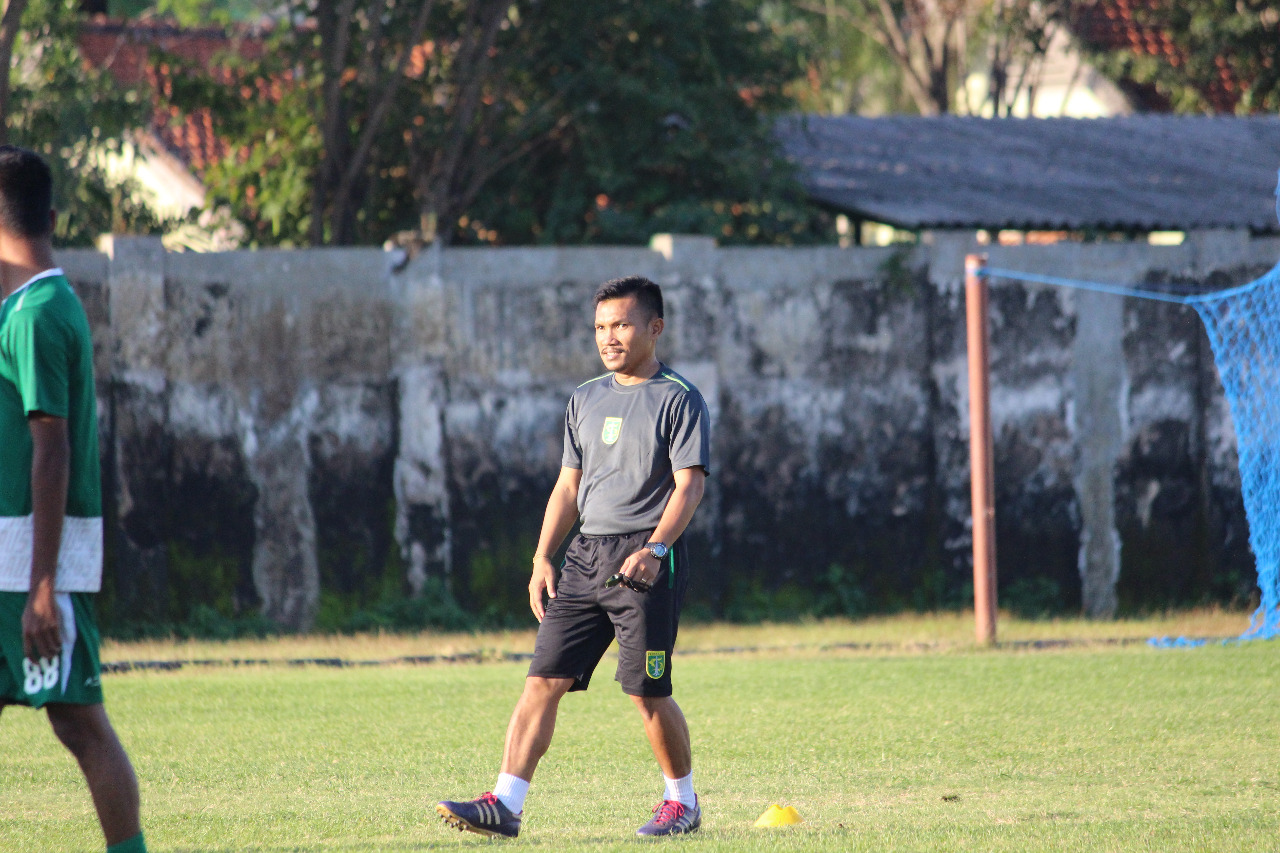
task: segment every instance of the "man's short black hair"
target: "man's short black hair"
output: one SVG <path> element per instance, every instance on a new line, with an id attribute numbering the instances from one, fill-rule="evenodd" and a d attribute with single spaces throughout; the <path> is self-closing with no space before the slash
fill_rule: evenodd
<path id="1" fill-rule="evenodd" d="M 663 298 L 659 285 L 644 277 L 636 275 L 613 279 L 602 284 L 595 293 L 594 304 L 596 306 L 605 301 L 623 298 L 634 295 L 638 305 L 649 313 L 651 317 L 664 318 Z"/>
<path id="2" fill-rule="evenodd" d="M 35 152 L 12 145 L 1 145 L 0 150 L 0 228 L 29 239 L 38 239 L 50 236 L 52 228 L 50 213 L 52 209 L 52 175 L 48 164 Z"/>

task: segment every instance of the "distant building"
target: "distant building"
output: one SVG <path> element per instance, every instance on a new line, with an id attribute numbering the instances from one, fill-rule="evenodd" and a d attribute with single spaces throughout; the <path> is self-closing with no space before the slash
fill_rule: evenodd
<path id="1" fill-rule="evenodd" d="M 146 203 L 160 216 L 173 219 L 205 206 L 204 170 L 228 154 L 228 143 L 216 134 L 211 110 L 203 108 L 184 113 L 163 103 L 163 97 L 172 93 L 174 69 L 171 62 L 184 63 L 229 79 L 228 57 L 252 59 L 261 56 L 265 48 L 262 32 L 245 26 L 231 31 L 219 27 L 181 28 L 159 20 L 116 21 L 97 16 L 84 23 L 78 43 L 85 62 L 109 73 L 123 86 L 143 86 L 156 95 L 149 125 L 137 129 L 119 156 L 108 157 L 105 164 L 110 177 L 133 179 L 144 194 Z M 169 242 L 194 248 L 218 248 L 225 238 L 190 227 Z"/>
<path id="2" fill-rule="evenodd" d="M 1158 8 L 1158 4 L 1174 0 L 1085 0 L 1070 5 L 1064 20 L 1053 27 L 1046 53 L 1024 64 L 1013 64 L 1007 69 L 1005 87 L 1010 92 L 1012 103 L 1003 105 L 1001 116 L 1048 118 L 1062 117 L 1081 118 L 1111 117 L 1136 113 L 1163 113 L 1171 111 L 1171 103 L 1152 86 L 1129 79 L 1109 79 L 1089 62 L 1089 54 L 1127 51 L 1141 57 L 1153 57 L 1173 65 L 1185 64 L 1187 57 L 1166 31 L 1142 23 L 1137 10 Z M 1227 61 L 1220 62 L 1220 77 L 1201 93 L 1215 113 L 1234 114 L 1243 88 Z M 965 97 L 970 104 L 985 103 L 985 116 L 992 117 L 992 103 L 988 96 L 993 87 L 989 72 L 973 73 L 965 82 Z"/>
<path id="3" fill-rule="evenodd" d="M 1142 24 L 1136 12 L 1140 9 L 1152 10 L 1175 4 L 1177 0 L 1086 0 L 1073 4 L 1070 14 L 1070 25 L 1073 36 L 1083 48 L 1098 51 L 1128 50 L 1138 56 L 1155 57 L 1174 66 L 1185 64 L 1187 57 L 1166 31 Z M 1216 114 L 1233 114 L 1239 104 L 1243 87 L 1224 56 L 1217 64 L 1220 76 L 1200 93 Z M 1117 83 L 1136 112 L 1167 112 L 1172 108 L 1170 102 L 1151 85 L 1120 79 Z"/>
<path id="4" fill-rule="evenodd" d="M 1059 27 L 1053 30 L 1045 54 L 1026 64 L 1013 64 L 1007 69 L 1006 96 L 1012 103 L 1001 103 L 1001 116 L 1048 118 L 1064 117 L 1091 118 L 1125 115 L 1141 110 L 1121 86 L 1106 77 L 1089 63 L 1079 48 L 1079 43 L 1069 30 Z M 995 103 L 991 96 L 993 86 L 989 71 L 970 74 L 965 83 L 967 103 L 984 105 L 979 114 L 994 118 Z"/>

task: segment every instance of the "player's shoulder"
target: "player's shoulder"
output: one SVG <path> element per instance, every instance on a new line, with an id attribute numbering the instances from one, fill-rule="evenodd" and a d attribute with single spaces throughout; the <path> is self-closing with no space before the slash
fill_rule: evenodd
<path id="1" fill-rule="evenodd" d="M 591 400 L 596 399 L 600 392 L 607 391 L 613 373 L 606 373 L 588 380 L 578 385 L 571 394 L 567 405 L 569 413 L 580 412 L 592 405 Z"/>
<path id="2" fill-rule="evenodd" d="M 83 309 L 78 299 L 64 275 L 60 273 L 39 278 L 12 295 L 14 302 L 9 313 L 12 318 L 30 322 L 38 319 L 59 318 L 78 315 Z"/>
<path id="3" fill-rule="evenodd" d="M 588 380 L 578 385 L 575 389 L 571 396 L 571 404 L 575 401 L 580 401 L 592 395 L 608 388 L 613 373 L 606 373 Z"/>
<path id="4" fill-rule="evenodd" d="M 649 396 L 656 394 L 664 398 L 689 398 L 702 402 L 702 396 L 693 383 L 666 365 L 662 365 L 657 373 L 644 383 L 642 392 Z M 613 373 L 606 373 L 583 382 L 577 386 L 572 396 L 573 400 L 580 401 L 598 394 L 607 394 L 614 390 Z"/>
<path id="5" fill-rule="evenodd" d="M 653 378 L 656 382 L 656 386 L 661 388 L 673 396 L 680 397 L 689 397 L 702 402 L 702 395 L 693 383 L 664 364 Z"/>
<path id="6" fill-rule="evenodd" d="M 599 385 L 604 380 L 610 379 L 613 375 L 612 373 L 605 373 L 588 380 L 578 385 L 576 391 L 582 391 L 583 389 L 587 389 L 594 385 Z"/>

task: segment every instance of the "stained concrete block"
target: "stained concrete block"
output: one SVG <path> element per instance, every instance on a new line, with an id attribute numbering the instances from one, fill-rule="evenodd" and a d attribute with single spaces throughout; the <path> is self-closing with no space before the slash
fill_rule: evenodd
<path id="1" fill-rule="evenodd" d="M 401 370 L 398 379 L 398 395 L 400 431 L 397 456 L 394 463 L 394 495 L 396 502 L 395 537 L 407 567 L 407 581 L 414 595 L 421 595 L 428 577 L 433 575 L 449 580 L 452 569 L 449 502 L 445 452 L 444 409 L 447 404 L 447 393 L 440 368 L 424 366 Z"/>
<path id="2" fill-rule="evenodd" d="M 1074 344 L 1072 372 L 1074 437 L 1078 449 L 1075 484 L 1081 522 L 1079 559 L 1083 613 L 1092 618 L 1113 618 L 1117 609 L 1116 583 L 1120 573 L 1120 540 L 1115 521 L 1115 468 L 1126 439 L 1127 379 L 1123 354 L 1122 313 L 1118 297 L 1083 291 L 1075 295 L 1077 329 Z"/>
<path id="3" fill-rule="evenodd" d="M 322 586 L 357 595 L 365 571 L 381 571 L 398 550 L 413 594 L 436 576 L 471 606 L 523 607 L 525 565 L 559 464 L 565 402 L 578 384 L 602 372 L 591 334 L 592 292 L 605 279 L 638 272 L 661 282 L 671 311 L 659 355 L 701 387 L 714 417 L 713 478 L 689 539 L 703 567 L 693 593 L 714 613 L 744 606 L 742 597 L 826 583 L 830 569 L 882 606 L 960 605 L 969 566 L 968 423 L 962 265 L 971 240 L 937 234 L 930 245 L 876 249 L 719 249 L 705 239 L 672 238 L 648 248 L 431 249 L 408 261 L 373 249 L 166 255 L 154 240 L 116 239 L 107 254 L 68 253 L 66 265 L 87 306 L 98 346 L 105 446 L 110 450 L 120 587 L 138 607 L 181 581 L 168 559 L 174 547 L 204 554 L 220 539 L 245 574 L 236 599 L 294 628 L 311 625 Z M 997 525 L 1002 585 L 1045 584 L 1102 615 L 1154 559 L 1159 531 L 1199 525 L 1200 552 L 1231 573 L 1249 561 L 1230 420 L 1198 325 L 1169 308 L 1035 285 L 995 281 L 992 296 L 992 413 L 996 431 Z M 994 266 L 1123 284 L 1165 281 L 1235 283 L 1273 263 L 1277 241 L 1240 242 L 1237 236 L 1170 247 L 1122 244 L 986 247 Z M 1170 563 L 1191 588 L 1205 585 L 1189 561 Z M 203 499 L 217 520 L 203 527 L 192 522 Z M 1098 577 L 1096 597 L 1078 578 Z"/>

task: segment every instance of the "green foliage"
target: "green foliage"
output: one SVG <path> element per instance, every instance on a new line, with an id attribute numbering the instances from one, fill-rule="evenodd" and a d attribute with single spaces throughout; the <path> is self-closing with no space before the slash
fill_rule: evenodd
<path id="1" fill-rule="evenodd" d="M 371 495 L 346 492 L 328 495 L 313 490 L 311 494 L 312 508 L 317 528 L 316 558 L 320 592 L 316 626 L 322 630 L 341 630 L 341 626 L 354 615 L 389 602 L 398 602 L 407 598 L 406 567 L 395 541 L 396 503 L 391 497 L 383 501 L 381 513 L 362 512 L 361 504 L 373 505 L 378 501 Z M 381 514 L 381 531 L 376 529 Z"/>
<path id="2" fill-rule="evenodd" d="M 469 600 L 476 602 L 478 622 L 489 627 L 506 627 L 523 623 L 529 614 L 527 585 L 529 570 L 532 560 L 535 536 L 512 536 L 497 530 L 485 547 L 472 552 L 467 573 Z"/>
<path id="3" fill-rule="evenodd" d="M 191 608 L 188 617 L 178 621 L 153 621 L 123 620 L 103 624 L 103 636 L 118 640 L 164 639 L 169 638 L 180 640 L 228 640 L 246 638 L 265 638 L 278 635 L 281 629 L 274 623 L 257 613 L 251 613 L 239 616 L 228 616 L 219 608 L 206 604 L 198 604 Z"/>
<path id="4" fill-rule="evenodd" d="M 706 233 L 725 243 L 784 244 L 833 240 L 831 217 L 809 207 L 772 140 L 769 115 L 792 106 L 782 87 L 794 76 L 795 48 L 782 26 L 768 20 L 755 0 L 587 0 L 574 4 L 515 2 L 503 23 L 481 88 L 482 107 L 465 122 L 450 95 L 481 71 L 459 67 L 450 51 L 465 24 L 461 2 L 442 2 L 428 27 L 432 51 L 397 89 L 386 127 L 377 126 L 369 156 L 352 189 L 352 240 L 375 244 L 400 231 L 417 229 L 438 213 L 441 238 L 458 243 L 645 243 L 653 232 Z M 211 105 L 234 152 L 206 174 L 213 204 L 227 202 L 250 228 L 255 245 L 302 245 L 316 234 L 315 190 L 320 169 L 345 167 L 372 115 L 400 36 L 411 24 L 416 4 L 388 3 L 375 28 L 369 3 L 353 18 L 352 41 L 339 103 L 326 100 L 321 27 L 276 30 L 262 60 L 233 67 L 237 83 L 228 89 L 192 73 L 179 74 L 172 100 L 181 107 Z M 334 109 L 347 132 L 326 144 L 322 121 Z M 325 219 L 321 242 L 343 242 L 342 227 Z M 461 158 L 457 173 L 441 174 L 440 159 Z M 297 7 L 294 17 L 307 18 L 319 7 Z"/>
<path id="5" fill-rule="evenodd" d="M 894 298 L 907 299 L 916 299 L 927 285 L 927 281 L 918 267 L 913 267 L 911 263 L 915 254 L 912 244 L 902 243 L 896 245 L 891 252 L 877 267 L 885 283 L 884 287 L 886 295 Z"/>
<path id="6" fill-rule="evenodd" d="M 93 162 L 94 152 L 84 155 L 76 152 L 77 145 L 63 151 L 66 156 L 54 170 L 58 212 L 55 230 L 55 243 L 65 246 L 92 246 L 99 235 L 161 235 L 184 220 L 169 220 L 155 213 L 142 199 L 142 189 L 135 180 L 128 178 L 113 179 L 99 166 Z M 57 157 L 45 153 L 51 163 Z"/>
<path id="7" fill-rule="evenodd" d="M 871 603 L 857 573 L 837 564 L 833 564 L 811 584 L 786 583 L 770 588 L 757 579 L 745 580 L 732 586 L 723 617 L 732 623 L 755 624 L 763 622 L 787 622 L 816 617 L 856 617 L 865 615 L 871 611 Z"/>
<path id="8" fill-rule="evenodd" d="M 320 159 L 320 137 L 316 124 L 314 97 L 315 81 L 305 75 L 305 69 L 291 60 L 299 36 L 287 29 L 277 29 L 268 36 L 262 59 L 254 61 L 230 54 L 219 57 L 215 64 L 234 81 L 229 84 L 208 76 L 210 70 L 178 57 L 157 52 L 154 59 L 166 61 L 173 69 L 170 102 L 183 109 L 208 108 L 217 118 L 218 130 L 230 143 L 230 154 L 209 166 L 203 177 L 207 192 L 206 209 L 228 207 L 248 229 L 247 245 L 252 248 L 267 246 L 291 248 L 307 245 L 307 232 L 311 225 L 310 181 Z"/>
<path id="9" fill-rule="evenodd" d="M 427 581 L 421 597 L 411 598 L 403 594 L 390 596 L 371 608 L 347 611 L 331 592 L 322 594 L 322 606 L 316 622 L 316 629 L 325 632 L 343 633 L 442 631 L 471 631 L 480 627 L 481 622 L 461 608 L 452 595 L 438 579 L 432 578 Z"/>
<path id="10" fill-rule="evenodd" d="M 211 550 L 197 549 L 185 542 L 175 540 L 167 543 L 163 587 L 133 594 L 146 600 L 146 612 L 128 612 L 120 597 L 120 580 L 109 569 L 97 604 L 104 635 L 119 639 L 167 637 L 217 639 L 270 635 L 278 632 L 278 628 L 255 610 L 237 606 L 237 587 L 241 571 L 240 558 L 216 546 Z M 107 565 L 113 565 L 113 551 L 108 556 Z"/>
<path id="11" fill-rule="evenodd" d="M 762 18 L 758 5 L 740 0 L 711 0 L 698 4 L 669 0 L 638 3 L 597 0 L 589 11 L 575 4 L 549 4 L 528 20 L 533 66 L 545 71 L 525 81 L 533 101 L 563 100 L 569 111 L 552 144 L 503 172 L 460 224 L 457 240 L 475 242 L 493 229 L 504 242 L 644 244 L 656 232 L 707 234 L 725 243 L 798 243 L 830 238 L 831 221 L 808 207 L 784 162 L 776 155 L 768 116 L 793 105 L 781 92 L 793 73 L 795 46 L 779 25 Z"/>
<path id="12" fill-rule="evenodd" d="M 168 546 L 167 577 L 169 592 L 168 618 L 173 621 L 180 621 L 200 607 L 230 619 L 237 615 L 234 605 L 236 587 L 240 572 L 239 560 L 233 555 L 222 553 L 220 548 L 211 553 L 198 553 L 183 542 L 173 541 Z"/>
<path id="13" fill-rule="evenodd" d="M 413 599 L 406 595 L 391 595 L 369 607 L 358 607 L 343 597 L 331 592 L 323 592 L 315 626 L 317 632 L 343 634 L 385 632 L 410 633 L 428 630 L 462 632 L 507 626 L 508 619 L 484 619 L 463 610 L 438 579 L 429 579 L 421 597 Z M 103 619 L 103 635 L 112 639 L 125 641 L 142 639 L 173 638 L 183 640 L 226 640 L 278 636 L 281 632 L 279 626 L 257 612 L 234 614 L 229 606 L 229 598 L 223 597 L 212 603 L 201 602 L 184 606 L 181 614 L 168 620 Z M 175 597 L 170 604 L 179 603 Z"/>
<path id="14" fill-rule="evenodd" d="M 1170 103 L 1176 112 L 1187 113 L 1217 112 L 1225 102 L 1233 101 L 1236 114 L 1280 112 L 1280 11 L 1271 0 L 1181 0 L 1177 1 L 1133 5 L 1134 22 L 1166 34 L 1181 54 L 1176 63 L 1165 55 L 1154 56 L 1122 50 L 1097 56 L 1098 64 L 1112 78 L 1153 85 Z"/>
<path id="15" fill-rule="evenodd" d="M 1034 100 L 1043 75 L 1050 44 L 1066 30 L 1070 11 L 1078 5 L 1070 0 L 977 0 L 965 3 L 940 4 L 921 0 L 780 0 L 769 4 L 773 15 L 786 26 L 801 46 L 801 67 L 789 89 L 806 112 L 871 115 L 903 113 L 990 115 L 1010 115 Z M 984 92 L 970 85 L 971 74 L 985 79 Z"/>
<path id="16" fill-rule="evenodd" d="M 15 44 L 11 74 L 12 96 L 7 123 L 10 141 L 43 154 L 54 173 L 55 205 L 58 210 L 55 239 L 60 246 L 88 246 L 101 234 L 157 234 L 168 225 L 140 200 L 135 182 L 108 173 L 108 158 L 123 154 L 133 129 L 145 126 L 149 113 L 144 93 L 120 86 L 112 77 L 84 65 L 76 41 L 80 16 L 76 0 L 32 0 L 23 18 L 23 24 Z"/>
<path id="17" fill-rule="evenodd" d="M 1042 577 L 1018 578 L 999 591 L 999 605 L 1017 616 L 1028 619 L 1043 619 L 1062 615 L 1067 611 L 1066 603 L 1067 599 L 1057 582 L 1049 578 Z"/>
<path id="18" fill-rule="evenodd" d="M 214 25 L 225 25 L 235 22 L 256 21 L 278 9 L 279 4 L 268 0 L 108 0 L 108 13 L 110 17 L 131 19 L 146 16 L 154 16 L 169 19 L 184 27 L 194 27 Z"/>
<path id="19" fill-rule="evenodd" d="M 844 4 L 829 0 L 825 3 L 799 3 L 782 1 L 765 5 L 764 13 L 774 26 L 787 34 L 796 46 L 794 77 L 785 87 L 802 112 L 835 115 L 851 114 L 868 115 L 915 113 L 919 110 L 904 89 L 901 71 L 887 51 L 856 24 Z"/>
<path id="20" fill-rule="evenodd" d="M 828 567 L 827 573 L 819 590 L 813 614 L 820 617 L 836 616 L 851 617 L 859 617 L 869 612 L 869 603 L 866 594 L 854 573 L 848 571 L 838 564 L 833 564 Z"/>

